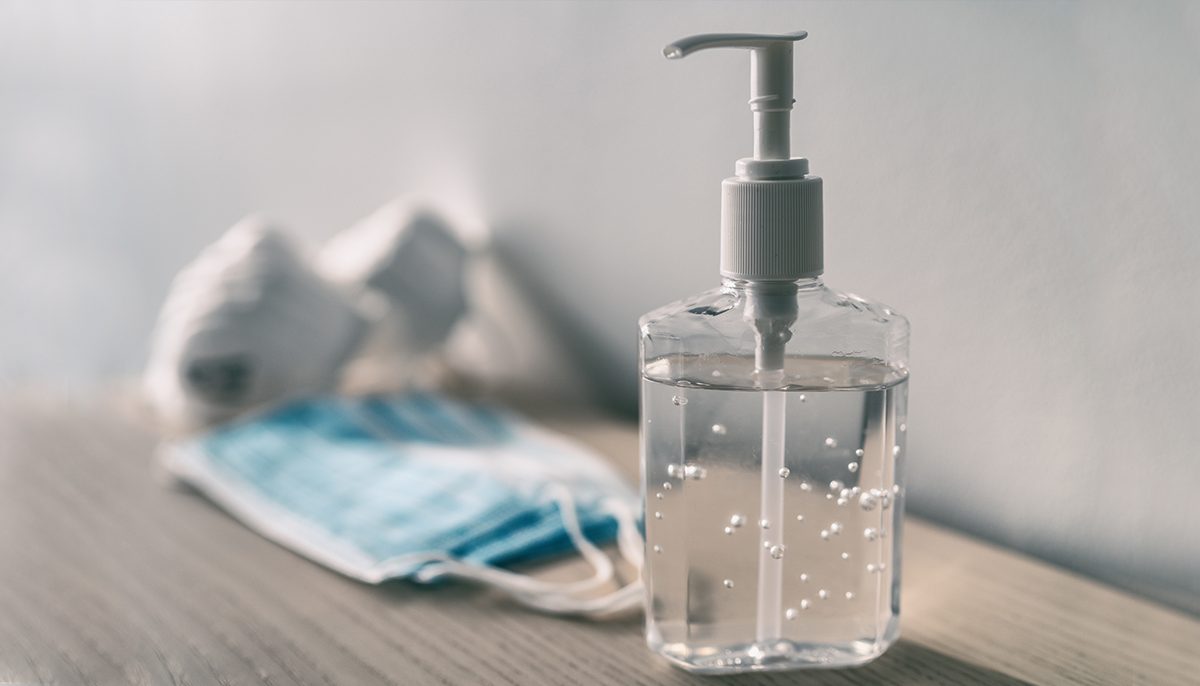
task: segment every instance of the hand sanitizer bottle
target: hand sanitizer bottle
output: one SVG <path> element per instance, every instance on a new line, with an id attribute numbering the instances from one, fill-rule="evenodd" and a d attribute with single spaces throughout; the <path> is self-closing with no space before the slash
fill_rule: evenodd
<path id="1" fill-rule="evenodd" d="M 751 108 L 754 120 L 754 157 L 737 161 L 735 176 L 722 182 L 720 287 L 651 312 L 640 319 L 642 456 L 646 538 L 647 639 L 651 648 L 682 668 L 706 673 L 859 665 L 878 657 L 898 636 L 900 543 L 905 453 L 908 322 L 889 307 L 823 285 L 821 178 L 809 175 L 807 159 L 790 157 L 793 43 L 807 36 L 802 32 L 783 35 L 716 34 L 686 37 L 663 50 L 671 60 L 714 46 L 751 50 Z"/>

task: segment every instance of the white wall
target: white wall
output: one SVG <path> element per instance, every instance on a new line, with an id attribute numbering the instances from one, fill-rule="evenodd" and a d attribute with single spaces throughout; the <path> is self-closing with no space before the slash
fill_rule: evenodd
<path id="1" fill-rule="evenodd" d="M 715 284 L 718 183 L 750 147 L 745 56 L 708 54 L 669 64 L 658 50 L 676 36 L 715 30 L 810 30 L 799 47 L 795 147 L 826 180 L 827 280 L 884 300 L 910 316 L 914 329 L 910 480 L 915 511 L 1193 609 L 1200 608 L 1200 461 L 1192 434 L 1200 414 L 1194 388 L 1200 380 L 1200 232 L 1200 5 L 1193 4 L 580 4 L 357 4 L 107 3 L 93 6 L 0 4 L 0 383 L 81 383 L 139 369 L 152 319 L 172 273 L 242 214 L 264 209 L 313 239 L 330 235 L 401 191 L 422 191 L 451 201 L 496 229 L 500 254 L 549 313 L 604 403 L 629 409 L 635 401 L 635 317 L 649 308 Z"/>

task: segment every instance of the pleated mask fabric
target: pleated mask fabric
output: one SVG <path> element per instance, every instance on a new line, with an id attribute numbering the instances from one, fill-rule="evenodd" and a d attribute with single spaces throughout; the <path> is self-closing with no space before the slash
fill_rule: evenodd
<path id="1" fill-rule="evenodd" d="M 372 584 L 400 577 L 426 583 L 450 576 L 472 579 L 501 588 L 528 605 L 556 613 L 601 615 L 628 609 L 640 603 L 640 585 L 635 581 L 614 593 L 583 602 L 579 593 L 608 585 L 614 575 L 611 563 L 595 546 L 617 539 L 622 555 L 639 568 L 643 548 L 638 528 L 639 498 L 600 456 L 580 445 L 506 411 L 421 391 L 400 395 L 351 398 L 330 396 L 308 399 L 212 431 L 197 438 L 166 445 L 162 453 L 166 468 L 261 534 L 347 576 Z M 542 582 L 501 568 L 557 555 L 575 548 L 590 561 L 596 573 L 590 580 L 564 583 Z"/>

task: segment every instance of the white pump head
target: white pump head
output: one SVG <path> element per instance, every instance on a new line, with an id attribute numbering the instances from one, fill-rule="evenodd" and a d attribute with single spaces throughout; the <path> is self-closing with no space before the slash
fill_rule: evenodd
<path id="1" fill-rule="evenodd" d="M 721 275 L 745 281 L 793 281 L 823 273 L 821 179 L 808 175 L 808 161 L 803 158 L 790 158 L 790 113 L 793 103 L 793 43 L 807 37 L 806 31 L 778 35 L 742 34 L 707 34 L 688 37 L 670 44 L 662 51 L 668 59 L 677 59 L 706 48 L 730 47 L 751 50 L 751 97 L 749 102 L 754 118 L 754 157 L 738 160 L 735 177 L 723 181 L 721 260 Z"/>

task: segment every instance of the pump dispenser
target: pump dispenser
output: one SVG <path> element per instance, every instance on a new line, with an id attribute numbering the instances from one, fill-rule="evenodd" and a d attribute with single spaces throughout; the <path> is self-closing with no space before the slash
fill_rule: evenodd
<path id="1" fill-rule="evenodd" d="M 751 97 L 749 101 L 754 127 L 754 157 L 737 160 L 736 176 L 722 183 L 721 251 L 721 273 L 724 277 L 752 281 L 789 281 L 819 275 L 823 269 L 822 238 L 821 179 L 808 175 L 808 160 L 790 155 L 790 114 L 793 107 L 793 43 L 807 37 L 804 31 L 776 36 L 744 34 L 710 34 L 686 38 L 664 48 L 667 59 L 680 59 L 698 51 L 714 48 L 741 48 L 751 51 Z"/>
<path id="2" fill-rule="evenodd" d="M 647 556 L 643 574 L 647 595 L 647 637 L 651 648 L 687 670 L 713 672 L 863 664 L 882 653 L 898 634 L 898 547 L 903 499 L 901 479 L 905 434 L 908 322 L 888 307 L 828 288 L 822 283 L 822 180 L 808 174 L 808 160 L 790 157 L 790 115 L 793 104 L 793 44 L 807 36 L 804 31 L 782 35 L 708 34 L 677 40 L 662 51 L 671 60 L 713 47 L 750 50 L 754 155 L 736 162 L 735 175 L 722 183 L 720 288 L 655 310 L 641 318 L 643 488 L 646 505 Z"/>

